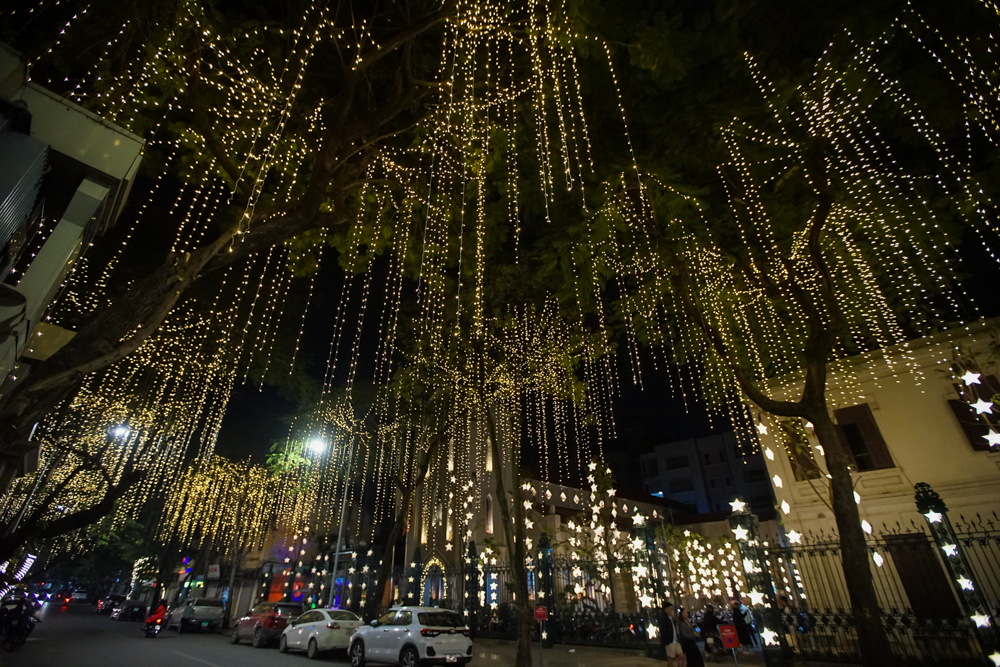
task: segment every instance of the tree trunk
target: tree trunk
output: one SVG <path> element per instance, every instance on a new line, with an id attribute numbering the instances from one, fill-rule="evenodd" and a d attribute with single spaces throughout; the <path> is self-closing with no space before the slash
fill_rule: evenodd
<path id="1" fill-rule="evenodd" d="M 516 600 L 518 632 L 515 667 L 532 667 L 531 642 L 534 621 L 531 603 L 528 592 L 526 558 L 526 530 L 523 510 L 520 503 L 514 502 L 513 518 L 505 487 L 504 474 L 504 460 L 501 456 L 495 420 L 490 408 L 486 406 L 485 411 L 493 460 L 493 468 L 496 493 L 508 549 L 508 557 Z M 509 458 L 511 465 L 512 485 L 516 490 L 519 476 L 516 463 L 517 457 L 513 452 Z"/>
<path id="2" fill-rule="evenodd" d="M 403 497 L 400 508 L 396 515 L 393 526 L 383 547 L 375 586 L 373 590 L 369 592 L 364 609 L 364 617 L 372 618 L 373 614 L 384 595 L 393 564 L 392 560 L 393 548 L 401 533 L 412 501 L 412 489 L 405 489 L 403 493 Z"/>
<path id="3" fill-rule="evenodd" d="M 878 600 L 871 573 L 870 557 L 857 503 L 854 498 L 854 490 L 848 453 L 824 405 L 810 417 L 816 435 L 823 449 L 828 470 L 831 477 L 831 502 L 840 539 L 843 569 L 858 638 L 863 666 L 868 667 L 892 667 L 896 662 L 882 623 Z"/>

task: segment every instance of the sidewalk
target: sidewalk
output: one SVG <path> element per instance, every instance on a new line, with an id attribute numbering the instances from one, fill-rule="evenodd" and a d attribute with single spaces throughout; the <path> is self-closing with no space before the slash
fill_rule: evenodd
<path id="1" fill-rule="evenodd" d="M 532 644 L 533 667 L 664 667 L 665 661 L 647 657 L 642 652 L 631 650 L 557 644 L 551 649 L 542 650 L 537 642 Z M 513 667 L 516 655 L 516 643 L 512 641 L 485 639 L 475 639 L 474 644 L 474 664 L 484 664 L 493 667 Z M 737 654 L 738 665 L 760 666 L 764 664 L 762 655 L 758 652 L 748 651 L 742 654 Z M 794 661 L 790 665 L 805 667 L 853 667 L 844 663 L 834 663 Z M 705 665 L 734 666 L 733 658 L 720 658 L 716 659 L 705 657 Z"/>

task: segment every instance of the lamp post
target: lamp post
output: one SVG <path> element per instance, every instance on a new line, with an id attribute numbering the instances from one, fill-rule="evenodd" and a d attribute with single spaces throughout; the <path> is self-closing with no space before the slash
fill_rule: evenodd
<path id="1" fill-rule="evenodd" d="M 339 559 L 342 546 L 343 526 L 346 509 L 346 505 L 348 485 L 348 478 L 352 466 L 355 447 L 353 436 L 348 451 L 348 461 L 344 477 L 344 486 L 340 511 L 340 517 L 338 525 L 338 533 L 333 566 L 331 592 L 331 606 L 337 595 L 337 588 L 336 583 L 339 565 Z"/>

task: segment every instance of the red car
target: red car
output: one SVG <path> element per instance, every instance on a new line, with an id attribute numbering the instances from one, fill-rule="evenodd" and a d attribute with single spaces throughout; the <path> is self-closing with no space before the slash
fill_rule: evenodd
<path id="1" fill-rule="evenodd" d="M 270 644 L 276 643 L 282 632 L 287 626 L 289 621 L 303 613 L 303 607 L 298 602 L 262 602 L 249 611 L 246 615 L 236 621 L 231 634 L 231 643 L 236 644 L 242 639 L 251 639 L 254 648 L 260 648 Z"/>

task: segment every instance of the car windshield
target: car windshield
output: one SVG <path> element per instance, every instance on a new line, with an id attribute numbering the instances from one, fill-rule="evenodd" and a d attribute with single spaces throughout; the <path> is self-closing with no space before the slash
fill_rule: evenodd
<path id="1" fill-rule="evenodd" d="M 418 620 L 421 626 L 436 627 L 463 627 L 464 623 L 461 616 L 455 613 L 443 612 L 418 613 Z"/>
<path id="2" fill-rule="evenodd" d="M 218 599 L 199 599 L 195 602 L 195 606 L 210 607 L 222 607 L 223 605 L 222 600 Z"/>
<path id="3" fill-rule="evenodd" d="M 336 610 L 338 611 L 329 611 L 328 613 L 331 619 L 337 621 L 360 621 L 359 617 L 350 612 Z"/>
<path id="4" fill-rule="evenodd" d="M 298 616 L 302 614 L 303 610 L 301 605 L 293 605 L 280 603 L 275 606 L 278 615 L 283 616 Z"/>

